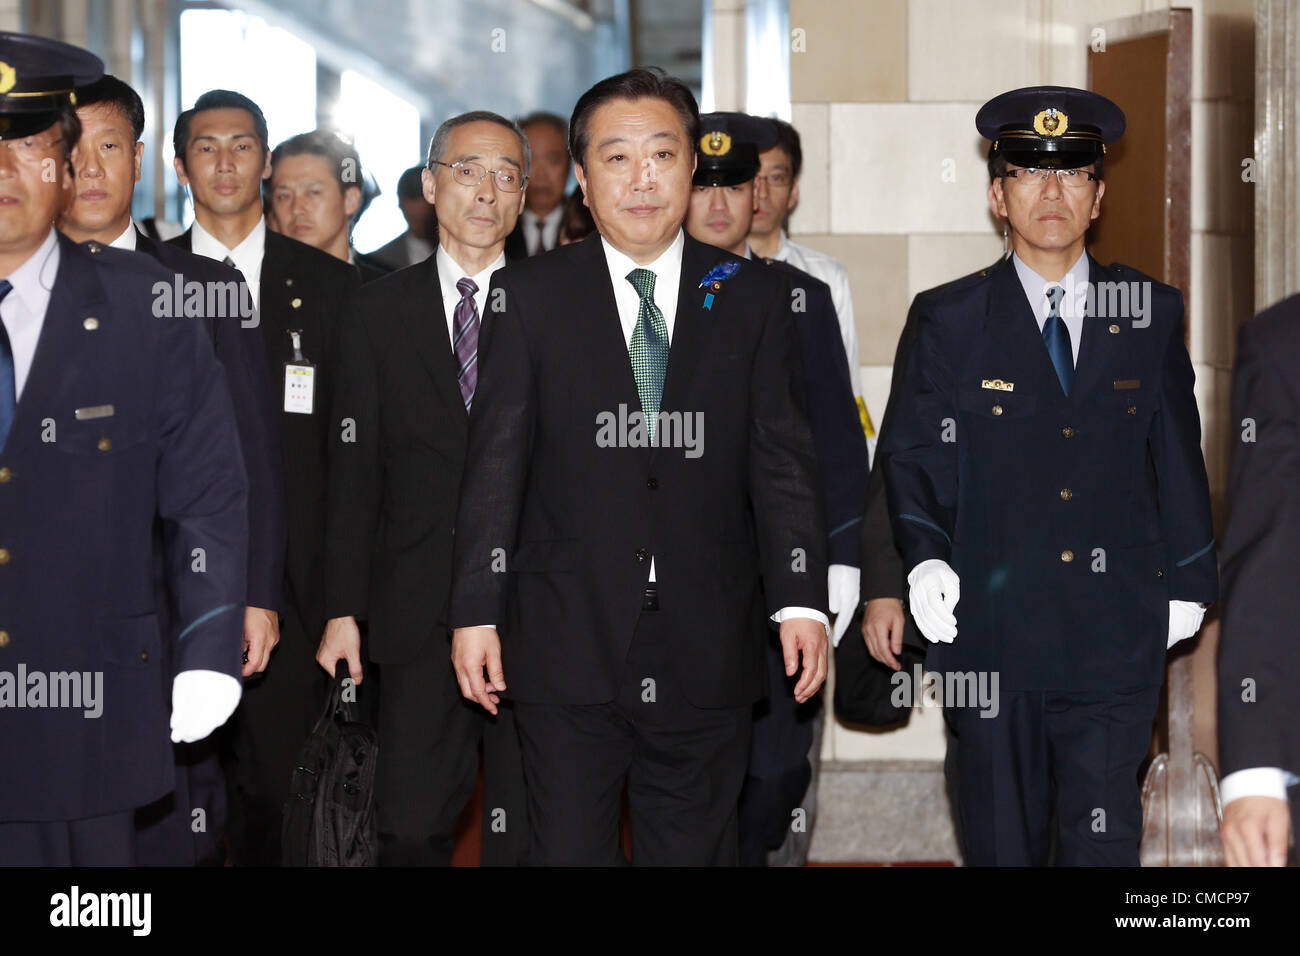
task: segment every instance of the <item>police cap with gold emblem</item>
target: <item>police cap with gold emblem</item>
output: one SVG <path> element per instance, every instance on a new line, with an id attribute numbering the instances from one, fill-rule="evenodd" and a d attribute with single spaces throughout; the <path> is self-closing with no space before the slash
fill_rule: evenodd
<path id="1" fill-rule="evenodd" d="M 716 112 L 701 115 L 701 136 L 696 145 L 697 165 L 692 184 L 699 186 L 725 186 L 741 184 L 755 178 L 760 167 L 759 153 L 777 144 L 776 130 L 769 121 L 742 113 L 730 112 Z"/>
<path id="2" fill-rule="evenodd" d="M 75 106 L 74 87 L 91 84 L 103 75 L 103 63 L 98 57 L 80 48 L 40 36 L 0 31 L 0 140 L 24 137 L 48 128 L 58 121 L 60 110 L 69 105 Z"/>
<path id="3" fill-rule="evenodd" d="M 1097 93 L 1069 87 L 1039 86 L 1006 92 L 987 102 L 978 112 L 976 122 L 979 132 L 993 143 L 993 148 L 1016 166 L 1071 169 L 1091 164 L 1105 154 L 1105 144 L 1118 140 L 1125 130 L 1125 114 L 1115 103 Z"/>

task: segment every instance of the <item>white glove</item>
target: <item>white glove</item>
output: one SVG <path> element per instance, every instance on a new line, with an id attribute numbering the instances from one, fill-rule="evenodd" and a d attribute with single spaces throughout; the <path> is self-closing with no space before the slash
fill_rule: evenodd
<path id="1" fill-rule="evenodd" d="M 242 685 L 239 680 L 224 673 L 208 670 L 188 670 L 177 674 L 173 682 L 173 708 L 171 718 L 171 738 L 173 742 L 193 742 L 205 738 L 224 723 L 234 711 L 241 697 Z"/>
<path id="2" fill-rule="evenodd" d="M 915 566 L 908 575 L 910 610 L 919 630 L 931 642 L 951 643 L 957 635 L 957 629 L 954 609 L 960 597 L 959 577 L 946 562 L 940 559 L 928 559 Z"/>
<path id="3" fill-rule="evenodd" d="M 1167 642 L 1167 649 L 1172 648 L 1175 644 L 1196 634 L 1200 627 L 1206 610 L 1199 603 L 1171 599 L 1169 611 L 1169 630 Z"/>
<path id="4" fill-rule="evenodd" d="M 860 586 L 860 574 L 858 568 L 846 565 L 831 564 L 828 571 L 828 587 L 829 611 L 836 616 L 832 634 L 832 645 L 836 647 L 849 626 L 851 619 L 857 608 Z"/>

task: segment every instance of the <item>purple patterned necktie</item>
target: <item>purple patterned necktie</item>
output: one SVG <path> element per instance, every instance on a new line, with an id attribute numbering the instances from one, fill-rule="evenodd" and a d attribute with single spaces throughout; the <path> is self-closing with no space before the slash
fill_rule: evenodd
<path id="1" fill-rule="evenodd" d="M 467 277 L 459 280 L 456 285 L 462 296 L 454 311 L 454 333 L 453 348 L 458 364 L 458 380 L 467 413 L 470 409 L 477 383 L 477 357 L 480 321 L 473 295 L 478 291 L 477 284 Z"/>

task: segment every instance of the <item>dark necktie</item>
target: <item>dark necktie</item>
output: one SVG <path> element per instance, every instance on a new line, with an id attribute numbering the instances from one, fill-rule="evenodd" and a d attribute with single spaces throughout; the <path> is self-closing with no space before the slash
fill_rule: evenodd
<path id="1" fill-rule="evenodd" d="M 480 322 L 476 304 L 473 295 L 479 290 L 475 282 L 467 277 L 459 280 L 456 285 L 462 296 L 454 311 L 454 328 L 453 349 L 458 365 L 458 380 L 466 411 L 470 410 L 477 382 L 477 357 Z"/>
<path id="2" fill-rule="evenodd" d="M 1067 328 L 1059 310 L 1064 291 L 1060 286 L 1054 286 L 1046 291 L 1051 309 L 1042 329 L 1043 338 L 1064 393 L 1068 398 L 1074 379 L 1074 368 L 1071 339 Z"/>
<path id="3" fill-rule="evenodd" d="M 4 323 L 0 320 L 0 452 L 4 448 L 16 410 L 16 377 L 14 359 L 11 344 Z M 5 279 L 0 281 L 0 303 L 12 289 L 11 283 Z"/>
<path id="4" fill-rule="evenodd" d="M 665 318 L 654 300 L 655 273 L 649 269 L 635 268 L 626 277 L 636 290 L 640 299 L 638 317 L 629 346 L 629 353 L 650 439 L 654 441 L 657 418 L 659 412 L 669 353 L 668 331 Z"/>

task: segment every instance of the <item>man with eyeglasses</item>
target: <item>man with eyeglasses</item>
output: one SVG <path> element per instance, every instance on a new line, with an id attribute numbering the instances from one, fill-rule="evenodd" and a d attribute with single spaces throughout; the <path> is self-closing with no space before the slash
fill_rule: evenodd
<path id="1" fill-rule="evenodd" d="M 943 677 L 945 718 L 955 738 L 958 817 L 967 865 L 1045 865 L 1053 844 L 1058 865 L 1137 865 L 1142 824 L 1137 770 L 1148 749 L 1168 647 L 1197 633 L 1206 605 L 1217 597 L 1217 567 L 1192 368 L 1184 340 L 1182 293 L 1124 265 L 1102 266 L 1085 252 L 1086 229 L 1102 210 L 1104 145 L 1120 137 L 1126 121 L 1118 106 L 1092 92 L 1041 86 L 1002 94 L 983 106 L 975 121 L 989 148 L 989 208 L 1006 223 L 1012 254 L 994 267 L 918 295 L 900 349 L 902 377 L 883 425 L 880 448 L 893 527 L 908 573 L 910 608 L 930 647 L 926 666 Z M 992 692 L 959 694 L 979 685 Z"/>
<path id="2" fill-rule="evenodd" d="M 364 678 L 358 619 L 368 619 L 367 652 L 382 674 L 379 722 L 383 752 L 376 782 L 381 865 L 449 865 L 455 825 L 475 789 L 480 738 L 485 746 L 484 864 L 514 864 L 524 832 L 522 773 L 510 709 L 491 717 L 462 697 L 449 658 L 448 614 L 454 533 L 470 414 L 477 386 L 479 334 L 497 319 L 488 295 L 492 275 L 506 264 L 504 246 L 523 208 L 530 165 L 529 143 L 515 123 L 492 112 L 474 111 L 446 120 L 433 135 L 423 179 L 424 198 L 437 209 L 439 242 L 436 254 L 367 285 L 344 329 L 339 387 L 332 417 L 327 565 L 328 623 L 316 658 L 329 673 L 344 658 L 359 685 Z M 485 484 L 466 487 L 466 496 L 488 495 L 494 490 Z"/>

